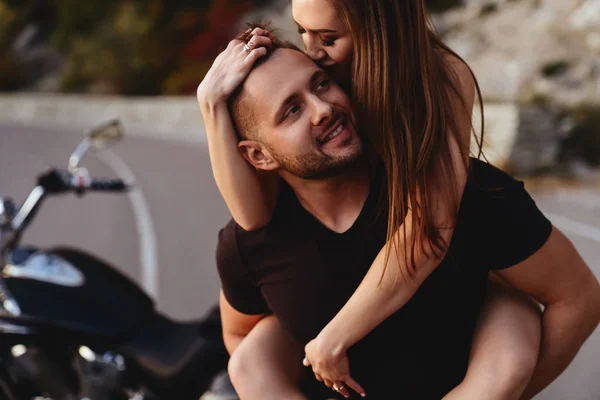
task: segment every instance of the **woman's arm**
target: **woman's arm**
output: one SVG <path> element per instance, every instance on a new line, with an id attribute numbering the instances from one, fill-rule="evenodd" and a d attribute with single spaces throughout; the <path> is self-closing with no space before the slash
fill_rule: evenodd
<path id="1" fill-rule="evenodd" d="M 406 304 L 423 282 L 443 260 L 444 253 L 436 257 L 431 250 L 426 254 L 420 250 L 420 246 L 416 245 L 415 254 L 415 274 L 411 277 L 400 273 L 401 266 L 404 262 L 404 247 L 405 241 L 411 241 L 410 214 L 405 221 L 407 233 L 405 240 L 403 229 L 396 232 L 392 240 L 399 242 L 399 254 L 393 248 L 386 267 L 385 263 L 386 253 L 388 246 L 397 247 L 389 242 L 382 248 L 358 288 L 339 312 L 321 332 L 315 341 L 308 344 L 306 353 L 308 361 L 315 367 L 313 359 L 330 358 L 334 359 L 364 337 L 382 322 Z M 452 239 L 453 227 L 440 231 L 447 244 Z"/>
<path id="2" fill-rule="evenodd" d="M 343 360 L 347 349 L 364 337 L 388 317 L 406 304 L 422 283 L 441 262 L 445 254 L 434 255 L 429 244 L 425 242 L 425 253 L 419 243 L 415 248 L 414 268 L 416 272 L 412 278 L 400 273 L 401 266 L 405 259 L 405 243 L 411 243 L 411 217 L 410 210 L 405 219 L 406 238 L 403 227 L 395 233 L 391 242 L 386 243 L 376 258 L 360 285 L 345 305 L 316 338 L 306 346 L 306 360 L 324 379 L 333 378 L 326 371 L 336 371 L 335 364 Z M 449 143 L 457 179 L 456 185 L 458 198 L 462 197 L 468 174 L 461 149 L 467 148 L 471 131 L 470 111 L 468 117 L 463 111 L 464 117 L 458 124 L 465 142 L 460 144 L 451 134 Z M 460 88 L 468 110 L 472 110 L 475 86 L 470 71 L 467 66 L 457 61 L 448 63 L 454 69 L 460 82 Z M 433 204 L 433 216 L 436 226 L 447 227 L 456 219 L 455 211 L 445 204 Z M 440 232 L 445 243 L 450 243 L 454 228 L 443 228 Z M 385 262 L 388 245 L 392 247 L 387 267 Z M 433 191 L 431 199 L 440 199 Z M 457 110 L 464 109 L 457 103 Z"/>
<path id="3" fill-rule="evenodd" d="M 260 172 L 244 159 L 238 149 L 238 140 L 226 102 L 211 103 L 204 102 L 201 107 L 207 133 L 209 152 L 214 177 L 218 188 L 227 205 L 229 210 L 237 224 L 247 231 L 255 230 L 265 225 L 270 221 L 276 202 L 279 175 L 272 173 Z"/>
<path id="4" fill-rule="evenodd" d="M 205 124 L 212 170 L 218 188 L 236 222 L 246 230 L 255 230 L 267 224 L 271 218 L 275 206 L 279 179 L 277 175 L 258 171 L 245 160 L 238 150 L 238 139 L 227 102 L 232 93 L 242 84 L 251 70 L 255 61 L 266 54 L 272 43 L 267 31 L 256 27 L 249 42 L 254 48 L 248 55 L 244 49 L 244 41 L 236 39 L 218 56 L 198 88 L 197 97 Z"/>

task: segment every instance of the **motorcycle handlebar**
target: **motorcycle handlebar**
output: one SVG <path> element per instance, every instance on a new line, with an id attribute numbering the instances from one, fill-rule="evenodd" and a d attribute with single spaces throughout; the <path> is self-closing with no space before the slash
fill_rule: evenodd
<path id="1" fill-rule="evenodd" d="M 87 190 L 99 191 L 122 192 L 126 191 L 130 188 L 122 179 L 111 179 L 93 178 L 83 175 L 76 175 L 64 170 L 52 169 L 38 176 L 38 185 L 42 187 L 47 194 L 58 194 L 69 191 L 83 192 Z"/>
<path id="2" fill-rule="evenodd" d="M 120 179 L 91 179 L 88 189 L 92 190 L 101 191 L 123 192 L 128 189 L 128 185 Z"/>

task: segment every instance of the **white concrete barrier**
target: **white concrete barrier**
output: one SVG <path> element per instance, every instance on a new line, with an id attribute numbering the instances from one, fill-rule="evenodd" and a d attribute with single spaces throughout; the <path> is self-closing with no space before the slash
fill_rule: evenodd
<path id="1" fill-rule="evenodd" d="M 49 124 L 53 126 L 69 126 L 84 129 L 102 121 L 114 118 L 120 118 L 125 128 L 130 128 L 132 134 L 177 141 L 206 142 L 206 134 L 201 114 L 194 96 L 166 97 L 137 97 L 41 94 L 22 94 L 0 95 L 0 122 L 32 124 Z M 512 103 L 489 103 L 484 105 L 485 125 L 484 151 L 490 161 L 499 166 L 507 161 L 515 139 L 518 125 L 518 108 Z M 474 121 L 480 121 L 476 109 Z M 475 128 L 479 133 L 479 124 Z"/>

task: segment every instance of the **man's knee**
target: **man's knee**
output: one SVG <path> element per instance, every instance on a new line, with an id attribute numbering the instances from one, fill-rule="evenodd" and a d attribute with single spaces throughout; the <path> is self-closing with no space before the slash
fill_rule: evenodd
<path id="1" fill-rule="evenodd" d="M 487 387 L 487 392 L 497 399 L 510 399 L 519 398 L 527 386 L 537 365 L 538 353 L 535 349 L 524 348 L 511 348 L 501 353 L 493 360 L 488 364 L 489 369 L 485 375 L 487 382 L 482 382 L 482 387 Z"/>
<path id="2" fill-rule="evenodd" d="M 245 399 L 278 400 L 282 399 L 291 400 L 308 400 L 301 392 L 298 386 L 294 381 L 296 377 L 291 375 L 284 367 L 275 363 L 271 364 L 260 355 L 260 349 L 244 343 L 238 346 L 231 356 L 228 365 L 229 378 L 240 398 Z"/>
<path id="3" fill-rule="evenodd" d="M 246 349 L 246 346 L 238 346 L 231 356 L 228 363 L 228 374 L 233 385 L 237 388 L 252 379 L 251 374 L 251 352 Z"/>

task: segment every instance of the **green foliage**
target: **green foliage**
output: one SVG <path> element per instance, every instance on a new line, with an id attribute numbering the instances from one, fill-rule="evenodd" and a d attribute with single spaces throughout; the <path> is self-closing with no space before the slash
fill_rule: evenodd
<path id="1" fill-rule="evenodd" d="M 29 9 L 25 3 L 19 7 L 10 6 L 5 1 L 0 0 L 0 91 L 10 91 L 19 89 L 27 83 L 24 71 L 17 56 L 12 49 L 12 45 L 18 34 L 24 26 L 26 22 Z"/>
<path id="2" fill-rule="evenodd" d="M 51 43 L 60 49 L 69 50 L 74 38 L 82 36 L 88 36 L 93 34 L 97 26 L 116 12 L 115 11 L 120 1 L 118 0 L 88 0 L 84 1 L 78 0 L 56 0 L 56 16 L 55 29 L 51 37 Z"/>
<path id="3" fill-rule="evenodd" d="M 156 0 L 143 6 L 129 1 L 119 5 L 114 16 L 98 25 L 89 35 L 79 35 L 69 41 L 70 50 L 66 70 L 61 83 L 62 88 L 67 91 L 85 91 L 94 86 L 101 86 L 103 92 L 131 95 L 147 95 L 159 93 L 160 83 L 169 67 L 169 58 L 165 57 L 161 42 L 158 36 L 157 22 L 160 18 L 160 4 Z"/>
<path id="4" fill-rule="evenodd" d="M 19 62 L 19 61 L 12 52 L 4 53 L 0 56 L 0 91 L 12 91 L 20 89 L 27 84 L 27 79 Z"/>
<path id="5" fill-rule="evenodd" d="M 193 93 L 219 51 L 225 47 L 241 17 L 253 8 L 265 4 L 267 0 L 31 0 L 11 1 L 11 6 L 4 0 L 0 0 L 0 90 L 15 90 L 28 83 L 17 58 L 10 50 L 17 36 L 28 23 L 44 27 L 42 35 L 49 45 L 60 51 L 65 61 L 60 80 L 60 89 L 71 92 L 94 92 L 133 95 L 184 94 Z"/>

